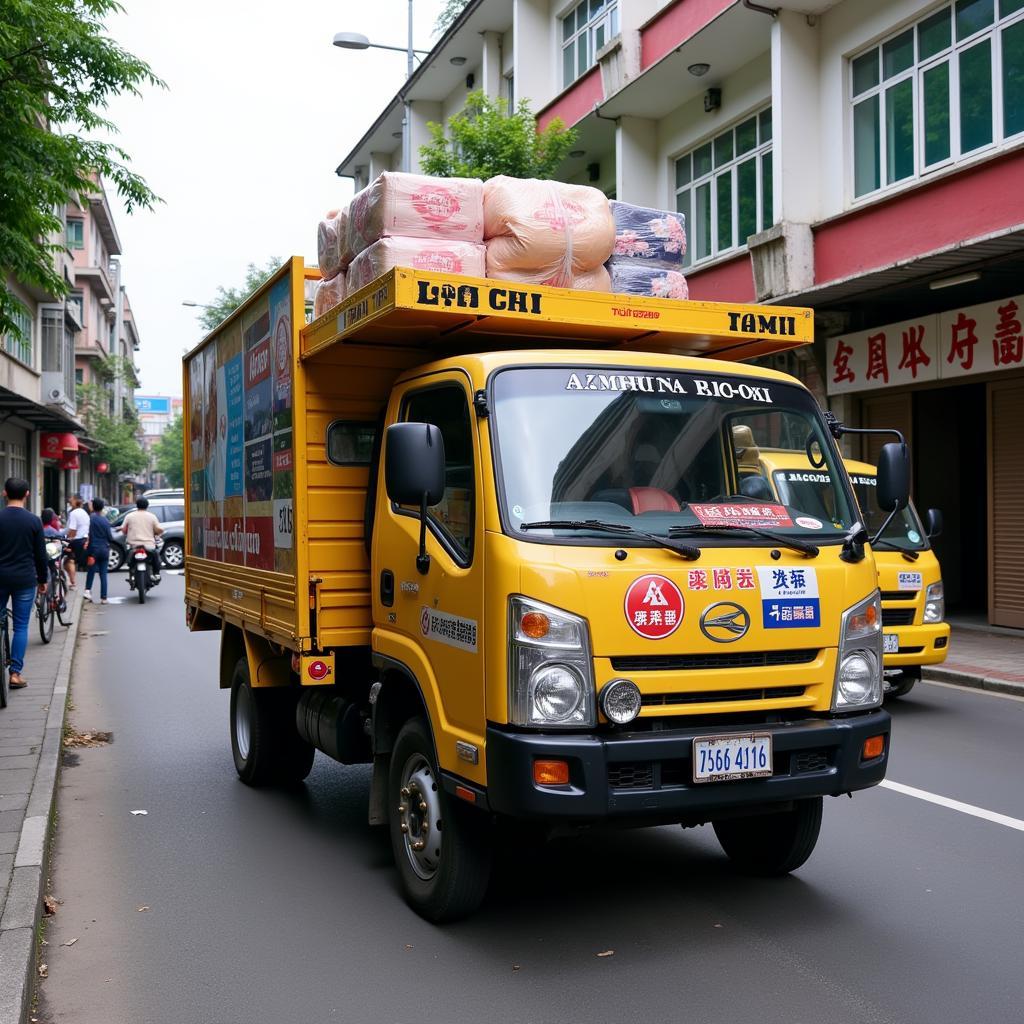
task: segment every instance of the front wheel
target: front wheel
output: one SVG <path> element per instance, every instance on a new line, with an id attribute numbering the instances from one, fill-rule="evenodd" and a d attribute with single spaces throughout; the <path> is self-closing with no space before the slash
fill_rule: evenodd
<path id="1" fill-rule="evenodd" d="M 123 565 L 125 558 L 121 550 L 115 545 L 111 545 L 108 560 L 108 573 L 117 572 Z"/>
<path id="2" fill-rule="evenodd" d="M 388 786 L 390 838 L 406 901 L 420 915 L 433 922 L 450 921 L 474 912 L 484 898 L 490 874 L 492 851 L 491 823 L 478 811 L 458 806 L 444 791 L 428 729 L 422 719 L 411 719 L 401 728 L 392 753 Z"/>
<path id="3" fill-rule="evenodd" d="M 43 644 L 48 644 L 52 639 L 54 627 L 54 606 L 52 598 L 53 592 L 52 579 L 44 592 L 36 595 L 36 607 L 39 625 L 40 638 Z"/>
<path id="4" fill-rule="evenodd" d="M 780 876 L 791 872 L 804 864 L 814 850 L 820 831 L 822 812 L 822 797 L 796 801 L 791 809 L 783 812 L 728 819 L 713 822 L 713 827 L 722 848 L 736 868 L 744 873 L 763 877 Z"/>
<path id="5" fill-rule="evenodd" d="M 902 670 L 898 676 L 891 677 L 891 682 L 883 695 L 887 698 L 900 698 L 905 696 L 909 693 L 920 678 L 921 672 L 919 666 Z"/>

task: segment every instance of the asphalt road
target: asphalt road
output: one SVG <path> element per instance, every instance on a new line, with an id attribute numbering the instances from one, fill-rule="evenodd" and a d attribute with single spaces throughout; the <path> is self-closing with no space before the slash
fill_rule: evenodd
<path id="1" fill-rule="evenodd" d="M 338 766 L 322 755 L 302 792 L 254 792 L 237 781 L 229 753 L 227 692 L 217 688 L 217 635 L 184 632 L 181 577 L 167 576 L 146 607 L 130 603 L 86 608 L 72 688 L 75 728 L 112 730 L 111 745 L 80 750 L 63 771 L 52 891 L 64 902 L 46 930 L 48 974 L 37 1017 L 48 1024 L 244 1024 L 288 1022 L 682 1022 L 1015 1022 L 1024 1019 L 1024 832 L 884 788 L 827 802 L 821 841 L 809 864 L 789 878 L 765 883 L 731 874 L 710 829 L 663 828 L 559 842 L 505 864 L 481 912 L 468 921 L 439 929 L 420 920 L 401 901 L 385 832 L 365 825 L 368 770 Z M 923 683 L 895 711 L 892 781 L 1024 820 L 1024 701 Z M 128 592 L 120 574 L 111 593 Z"/>

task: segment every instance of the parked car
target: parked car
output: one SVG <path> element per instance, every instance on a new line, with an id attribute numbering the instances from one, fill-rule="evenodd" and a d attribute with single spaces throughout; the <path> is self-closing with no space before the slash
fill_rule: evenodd
<path id="1" fill-rule="evenodd" d="M 150 501 L 149 509 L 162 524 L 184 521 L 184 498 L 168 497 L 170 498 L 156 498 Z M 113 538 L 109 559 L 109 571 L 116 571 L 124 567 L 126 559 L 126 546 L 123 533 L 121 529 L 125 516 L 136 507 L 132 504 L 113 523 Z M 158 538 L 158 550 L 159 542 L 164 538 Z"/>
<path id="2" fill-rule="evenodd" d="M 160 538 L 162 542 L 161 557 L 163 565 L 169 569 L 181 569 L 184 565 L 185 552 L 184 539 L 185 524 L 183 520 L 163 523 L 164 531 Z"/>
<path id="3" fill-rule="evenodd" d="M 145 498 L 152 500 L 158 498 L 162 499 L 167 498 L 177 498 L 184 500 L 184 488 L 169 488 L 167 489 L 159 489 L 149 490 L 144 493 Z"/>

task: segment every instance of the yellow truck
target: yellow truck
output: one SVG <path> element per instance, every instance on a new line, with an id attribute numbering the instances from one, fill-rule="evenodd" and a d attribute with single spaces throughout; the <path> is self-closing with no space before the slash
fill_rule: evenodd
<path id="1" fill-rule="evenodd" d="M 929 509 L 924 525 L 911 501 L 882 529 L 889 514 L 877 504 L 877 467 L 847 458 L 844 462 L 867 529 L 873 538 L 871 544 L 877 568 L 882 607 L 885 696 L 900 697 L 906 695 L 920 678 L 922 666 L 943 663 L 948 653 L 951 626 L 945 621 L 944 594 L 940 565 L 928 541 L 942 532 L 942 518 L 939 509 Z M 775 450 L 757 451 L 746 447 L 744 456 L 748 467 L 755 461 L 780 501 L 810 510 L 819 517 L 831 516 L 831 483 L 825 471 L 810 464 L 805 453 Z"/>
<path id="2" fill-rule="evenodd" d="M 295 783 L 309 774 L 316 749 L 343 763 L 371 763 L 368 821 L 387 825 L 405 898 L 422 915 L 437 922 L 470 913 L 484 896 L 496 834 L 510 821 L 519 832 L 671 823 L 712 826 L 726 855 L 741 871 L 776 876 L 801 866 L 818 841 L 823 797 L 852 793 L 884 779 L 891 721 L 882 707 L 882 614 L 875 567 L 853 491 L 827 424 L 808 390 L 789 376 L 738 361 L 810 342 L 814 320 L 808 309 L 685 302 L 573 291 L 395 269 L 311 324 L 303 325 L 303 282 L 317 275 L 295 257 L 185 358 L 187 497 L 186 609 L 191 630 L 220 630 L 219 682 L 230 691 L 230 736 L 236 771 L 247 784 Z M 832 515 L 827 520 L 765 494 L 749 495 L 734 439 L 739 427 L 764 448 L 781 438 L 821 459 Z M 906 446 L 883 446 L 876 487 L 882 508 L 902 509 L 909 498 Z"/>

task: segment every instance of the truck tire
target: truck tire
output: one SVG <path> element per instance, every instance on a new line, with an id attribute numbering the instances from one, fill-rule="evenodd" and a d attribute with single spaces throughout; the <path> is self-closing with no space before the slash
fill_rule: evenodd
<path id="1" fill-rule="evenodd" d="M 297 784 L 309 775 L 315 756 L 315 749 L 300 738 L 295 726 L 295 695 L 289 691 L 277 689 L 256 689 L 251 686 L 247 659 L 243 657 L 236 662 L 232 677 L 230 711 L 231 746 L 235 767 L 240 779 L 248 785 L 256 787 L 278 784 Z"/>
<path id="2" fill-rule="evenodd" d="M 393 748 L 388 782 L 389 826 L 392 848 L 407 903 L 422 917 L 436 923 L 454 920 L 474 912 L 484 898 L 489 880 L 493 847 L 489 820 L 480 812 L 459 806 L 443 789 L 428 728 L 421 718 L 408 720 L 398 734 Z"/>
<path id="3" fill-rule="evenodd" d="M 920 667 L 901 670 L 900 676 L 894 677 L 889 689 L 885 691 L 885 698 L 900 698 L 905 696 L 911 691 L 915 684 L 920 678 Z"/>
<path id="4" fill-rule="evenodd" d="M 764 877 L 781 876 L 791 872 L 804 864 L 814 850 L 819 835 L 822 815 L 822 797 L 797 800 L 792 809 L 784 812 L 726 819 L 713 822 L 713 828 L 724 851 L 737 869 L 747 874 Z"/>

